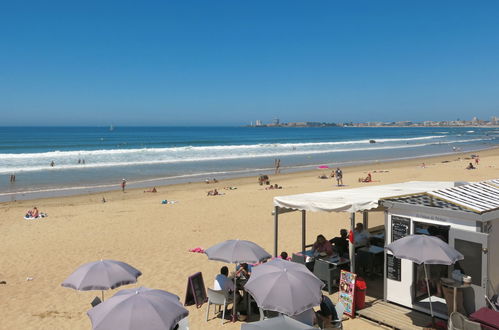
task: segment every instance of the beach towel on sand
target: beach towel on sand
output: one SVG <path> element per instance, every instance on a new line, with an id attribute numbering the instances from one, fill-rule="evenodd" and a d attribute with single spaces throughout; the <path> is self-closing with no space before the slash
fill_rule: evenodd
<path id="1" fill-rule="evenodd" d="M 29 217 L 25 215 L 24 218 L 26 220 L 35 220 L 43 218 L 48 217 L 48 214 L 44 213 L 40 213 L 38 217 Z"/>

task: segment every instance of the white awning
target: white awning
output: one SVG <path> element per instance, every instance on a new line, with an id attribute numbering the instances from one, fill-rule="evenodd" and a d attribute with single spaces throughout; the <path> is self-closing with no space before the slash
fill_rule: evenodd
<path id="1" fill-rule="evenodd" d="M 379 200 L 385 198 L 402 196 L 454 187 L 454 182 L 438 182 L 413 181 L 403 183 L 373 186 L 369 186 L 352 189 L 341 189 L 329 191 L 274 197 L 274 205 L 279 207 L 299 210 L 314 211 L 339 212 L 357 212 L 377 208 Z"/>

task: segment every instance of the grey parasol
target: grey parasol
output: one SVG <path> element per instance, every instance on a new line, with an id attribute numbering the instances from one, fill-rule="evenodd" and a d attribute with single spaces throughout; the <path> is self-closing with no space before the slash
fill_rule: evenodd
<path id="1" fill-rule="evenodd" d="M 180 304 L 179 297 L 171 293 L 165 291 L 140 287 L 136 289 L 127 289 L 117 292 L 113 297 L 91 309 L 87 313 L 91 320 L 93 330 L 113 329 L 134 330 L 154 330 L 173 329 L 179 321 L 188 316 L 189 312 Z"/>
<path id="2" fill-rule="evenodd" d="M 392 252 L 395 257 L 401 259 L 407 259 L 419 264 L 423 264 L 430 306 L 430 310 L 432 318 L 434 317 L 432 307 L 431 296 L 428 279 L 426 264 L 433 264 L 450 265 L 464 258 L 464 256 L 445 242 L 439 238 L 434 236 L 420 235 L 410 235 L 397 240 L 386 246 L 386 249 Z"/>
<path id="3" fill-rule="evenodd" d="M 304 265 L 280 259 L 275 259 L 271 261 L 253 268 L 251 276 L 249 280 L 245 285 L 245 289 L 252 295 L 259 307 L 268 310 L 276 311 L 288 315 L 296 315 L 316 306 L 320 305 L 322 295 L 321 290 L 325 284 L 304 266 Z"/>
<path id="4" fill-rule="evenodd" d="M 250 241 L 242 240 L 227 240 L 211 247 L 205 250 L 205 252 L 210 260 L 216 260 L 231 263 L 256 263 L 267 259 L 271 257 L 271 255 L 258 245 Z"/>
<path id="5" fill-rule="evenodd" d="M 75 271 L 61 284 L 63 287 L 67 287 L 82 291 L 97 290 L 104 290 L 113 289 L 126 284 L 136 283 L 138 278 L 142 273 L 130 265 L 123 262 L 112 260 L 99 260 L 101 261 L 90 262 L 81 266 Z"/>
<path id="6" fill-rule="evenodd" d="M 261 321 L 249 323 L 243 323 L 241 326 L 241 330 L 307 330 L 318 329 L 315 328 L 284 315 L 282 315 L 277 317 Z"/>
<path id="7" fill-rule="evenodd" d="M 209 259 L 231 263 L 256 263 L 268 259 L 272 256 L 258 245 L 250 241 L 244 240 L 227 240 L 211 247 L 205 250 L 205 252 Z M 233 305 L 233 321 L 235 321 L 235 302 Z M 234 288 L 236 288 L 236 278 L 234 275 Z M 236 293 L 234 289 L 234 303 L 236 300 Z"/>

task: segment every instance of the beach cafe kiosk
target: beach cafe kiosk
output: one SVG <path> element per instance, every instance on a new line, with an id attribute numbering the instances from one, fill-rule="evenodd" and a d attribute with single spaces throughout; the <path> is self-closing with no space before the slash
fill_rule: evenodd
<path id="1" fill-rule="evenodd" d="M 373 186 L 369 186 L 352 189 L 340 189 L 331 191 L 317 192 L 274 197 L 274 255 L 277 256 L 278 250 L 279 215 L 290 212 L 297 211 L 301 211 L 302 221 L 302 231 L 301 248 L 304 252 L 307 246 L 306 241 L 306 223 L 307 219 L 306 214 L 307 211 L 318 212 L 346 212 L 350 213 L 350 228 L 353 232 L 355 225 L 355 218 L 356 212 L 362 212 L 363 218 L 364 228 L 368 228 L 368 211 L 379 211 L 383 209 L 379 204 L 380 199 L 396 196 L 400 196 L 418 193 L 422 193 L 431 190 L 448 188 L 454 186 L 454 182 L 431 182 L 414 181 L 402 183 Z M 350 242 L 350 271 L 355 272 L 354 246 Z"/>
<path id="2" fill-rule="evenodd" d="M 368 211 L 385 211 L 385 245 L 406 235 L 415 234 L 427 234 L 439 236 L 463 254 L 465 258 L 457 265 L 441 267 L 431 267 L 430 274 L 436 295 L 441 283 L 437 282 L 441 278 L 450 278 L 455 268 L 459 268 L 462 273 L 471 276 L 472 281 L 469 287 L 459 288 L 462 293 L 466 312 L 470 313 L 486 305 L 484 296 L 499 292 L 499 207 L 499 180 L 491 180 L 486 182 L 467 184 L 448 182 L 424 182 L 416 181 L 403 183 L 282 196 L 274 197 L 274 255 L 278 254 L 278 236 L 279 214 L 295 211 L 301 211 L 302 219 L 302 252 L 306 247 L 306 211 L 350 212 L 350 226 L 353 231 L 355 224 L 355 212 L 362 212 L 364 227 L 368 229 Z M 383 282 L 384 290 L 384 300 L 429 313 L 429 305 L 425 288 L 421 284 L 424 279 L 424 271 L 410 261 L 393 258 L 389 253 L 385 253 Z M 447 318 L 447 307 L 444 299 L 432 297 L 432 302 L 438 301 L 440 306 L 433 305 L 436 317 Z M 355 247 L 350 243 L 350 270 L 355 273 Z"/>
<path id="3" fill-rule="evenodd" d="M 485 306 L 487 300 L 499 291 L 499 180 L 490 180 L 484 182 L 474 183 L 397 197 L 384 198 L 380 203 L 386 210 L 385 223 L 385 245 L 410 234 L 425 234 L 439 237 L 464 255 L 464 259 L 451 266 L 437 265 L 429 265 L 429 273 L 431 285 L 431 299 L 436 316 L 447 318 L 448 313 L 447 304 L 452 300 L 453 309 L 465 314 L 470 314 Z M 421 266 L 404 259 L 396 259 L 388 251 L 385 255 L 384 299 L 413 309 L 425 312 L 429 311 L 428 295 L 424 282 L 424 272 Z M 453 275 L 459 277 L 459 273 L 472 277 L 469 285 L 452 282 Z"/>

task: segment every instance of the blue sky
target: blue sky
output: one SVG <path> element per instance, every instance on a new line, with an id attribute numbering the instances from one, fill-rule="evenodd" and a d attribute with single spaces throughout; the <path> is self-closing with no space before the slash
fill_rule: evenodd
<path id="1" fill-rule="evenodd" d="M 278 116 L 283 121 L 315 121 L 338 122 L 350 121 L 433 120 L 499 116 L 499 1 L 290 1 L 23 1 L 0 2 L 0 97 L 1 125 L 192 125 L 241 125 L 257 119 L 269 121 Z"/>

